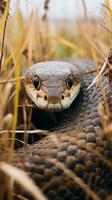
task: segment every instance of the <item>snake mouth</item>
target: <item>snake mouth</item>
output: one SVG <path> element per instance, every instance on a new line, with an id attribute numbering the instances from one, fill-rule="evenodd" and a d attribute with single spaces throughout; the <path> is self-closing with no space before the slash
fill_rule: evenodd
<path id="1" fill-rule="evenodd" d="M 60 102 L 56 103 L 48 103 L 48 106 L 46 107 L 41 107 L 40 105 L 41 109 L 51 112 L 58 112 L 63 110 L 62 106 Z"/>
<path id="2" fill-rule="evenodd" d="M 38 94 L 40 94 L 39 91 L 34 90 L 33 91 L 31 87 L 27 87 L 26 89 L 27 93 L 30 98 L 38 108 L 49 112 L 59 112 L 68 108 L 72 103 L 78 94 L 79 92 L 81 83 L 80 82 L 77 86 L 73 86 L 71 90 L 70 91 L 66 90 L 63 93 L 60 97 L 59 99 L 59 97 L 55 99 L 53 98 L 45 98 L 46 95 L 47 94 L 41 91 L 41 95 Z"/>

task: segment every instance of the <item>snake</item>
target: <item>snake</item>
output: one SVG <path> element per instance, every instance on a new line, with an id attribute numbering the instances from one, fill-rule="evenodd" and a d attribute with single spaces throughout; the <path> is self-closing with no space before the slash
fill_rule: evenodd
<path id="1" fill-rule="evenodd" d="M 98 111 L 99 105 L 105 111 L 105 105 L 104 96 L 102 93 L 102 88 L 97 80 L 92 86 L 91 84 L 96 76 L 96 72 L 90 73 L 86 73 L 82 77 L 80 74 L 84 71 L 88 72 L 91 68 L 91 62 L 87 61 L 74 61 L 71 62 L 67 61 L 48 61 L 35 64 L 28 69 L 25 75 L 24 85 L 27 93 L 30 98 L 38 108 L 50 112 L 57 112 L 57 114 L 63 113 L 67 115 L 58 125 L 51 130 L 47 136 L 34 143 L 24 148 L 26 149 L 21 148 L 15 151 L 14 160 L 14 165 L 19 168 L 26 171 L 43 193 L 49 200 L 62 200 L 97 199 L 107 199 L 111 198 L 112 192 L 112 168 L 109 162 L 112 158 L 111 143 L 103 130 L 103 124 L 101 120 L 101 117 Z M 112 105 L 111 95 L 112 89 L 111 80 L 109 74 L 105 74 L 102 78 L 102 84 L 109 109 L 111 113 Z M 29 199 L 34 199 L 31 196 L 23 192 L 23 195 Z"/>

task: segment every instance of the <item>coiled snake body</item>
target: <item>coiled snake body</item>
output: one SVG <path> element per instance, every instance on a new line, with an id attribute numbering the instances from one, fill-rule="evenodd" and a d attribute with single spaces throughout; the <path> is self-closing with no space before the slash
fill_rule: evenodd
<path id="1" fill-rule="evenodd" d="M 94 78 L 96 74 L 92 73 L 84 76 L 81 81 L 81 89 L 78 95 L 74 101 L 74 105 L 71 105 L 70 112 L 67 112 L 68 116 L 58 127 L 45 138 L 27 147 L 24 152 L 23 149 L 20 149 L 15 153 L 14 164 L 18 167 L 26 170 L 47 197 L 48 199 L 53 200 L 70 200 L 94 198 L 87 189 L 89 188 L 96 193 L 100 199 L 105 199 L 111 195 L 112 191 L 112 167 L 104 160 L 111 160 L 112 156 L 111 145 L 106 138 L 104 133 L 100 129 L 101 126 L 100 119 L 98 112 L 98 105 L 103 101 L 102 92 L 99 86 L 96 84 L 89 89 L 88 88 Z M 111 110 L 111 94 L 112 90 L 108 75 L 103 77 L 103 84 L 105 89 L 108 102 Z M 84 71 L 87 67 L 88 63 L 80 62 L 79 67 Z M 35 84 L 39 85 L 38 80 Z M 79 83 L 77 78 L 75 82 Z M 47 66 L 50 65 L 48 61 Z"/>

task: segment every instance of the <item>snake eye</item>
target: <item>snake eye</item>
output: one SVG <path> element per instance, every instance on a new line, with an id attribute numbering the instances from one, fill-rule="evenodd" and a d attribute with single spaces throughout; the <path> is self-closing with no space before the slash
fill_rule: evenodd
<path id="1" fill-rule="evenodd" d="M 39 77 L 40 76 L 35 76 L 33 80 L 34 87 L 39 90 L 40 89 L 41 81 Z"/>
<path id="2" fill-rule="evenodd" d="M 73 85 L 73 81 L 72 77 L 68 77 L 66 81 L 68 91 Z"/>

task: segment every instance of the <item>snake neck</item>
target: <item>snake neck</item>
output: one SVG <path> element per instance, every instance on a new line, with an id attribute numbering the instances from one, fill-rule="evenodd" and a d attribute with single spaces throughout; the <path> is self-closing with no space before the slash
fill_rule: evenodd
<path id="1" fill-rule="evenodd" d="M 98 106 L 102 103 L 104 102 L 102 91 L 102 90 L 98 84 L 98 82 L 89 89 L 88 88 L 92 82 L 96 75 L 95 73 L 88 75 L 83 78 L 82 79 L 82 86 L 79 94 L 76 99 L 71 106 L 67 111 L 64 111 L 65 117 L 64 121 L 59 124 L 56 128 L 57 132 L 58 132 L 59 129 L 59 132 L 67 133 L 70 131 L 75 130 L 73 129 L 78 130 L 82 132 L 91 133 L 96 133 L 100 126 L 101 129 L 102 127 L 102 126 L 100 118 L 98 111 Z M 112 103 L 111 98 L 112 84 L 110 83 L 109 76 L 104 76 L 103 79 L 103 85 L 106 96 L 106 97 L 110 110 L 112 110 Z"/>

